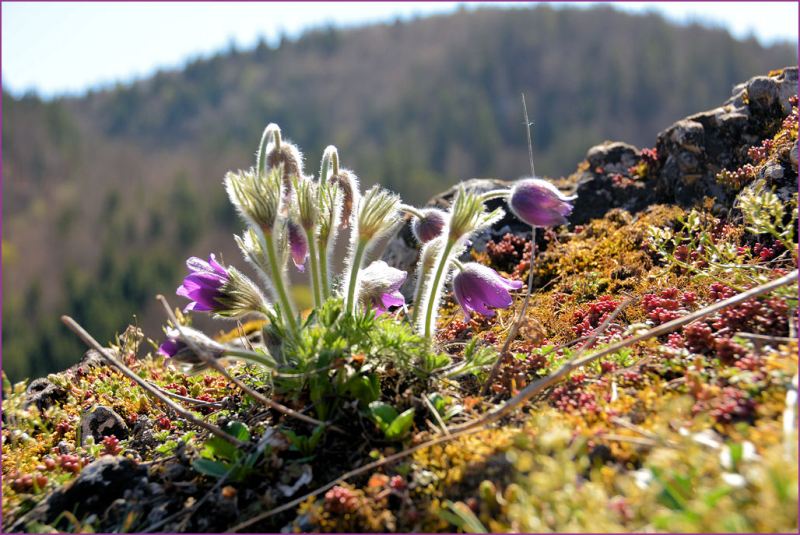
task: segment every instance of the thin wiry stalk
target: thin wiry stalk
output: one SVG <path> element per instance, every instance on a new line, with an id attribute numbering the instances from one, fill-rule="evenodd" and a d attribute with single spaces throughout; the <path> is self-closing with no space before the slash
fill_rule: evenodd
<path id="1" fill-rule="evenodd" d="M 533 286 L 534 270 L 534 263 L 536 255 L 536 227 L 532 227 L 531 238 L 531 256 L 529 266 L 528 286 L 519 313 L 508 334 L 497 359 L 481 389 L 480 394 L 485 395 L 488 389 L 495 379 L 501 365 L 501 363 L 509 348 L 511 343 L 516 337 L 519 330 L 525 318 Z"/>
<path id="2" fill-rule="evenodd" d="M 309 251 L 310 273 L 310 277 L 311 281 L 315 307 L 321 306 L 322 302 L 322 295 L 319 262 L 319 258 L 313 229 L 309 231 L 305 231 L 306 233 Z"/>
<path id="3" fill-rule="evenodd" d="M 345 304 L 347 313 L 352 315 L 358 298 L 358 277 L 366 248 L 367 242 L 363 240 L 359 240 L 356 246 L 352 256 L 349 262 L 349 273 L 348 277 L 349 281 Z"/>

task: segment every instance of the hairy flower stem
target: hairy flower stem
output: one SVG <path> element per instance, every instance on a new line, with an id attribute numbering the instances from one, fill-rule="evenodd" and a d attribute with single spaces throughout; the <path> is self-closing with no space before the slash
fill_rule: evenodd
<path id="1" fill-rule="evenodd" d="M 509 189 L 501 189 L 497 190 L 492 190 L 485 193 L 480 196 L 481 200 L 484 202 L 495 199 L 508 197 L 509 193 Z"/>
<path id="2" fill-rule="evenodd" d="M 223 356 L 241 359 L 261 365 L 271 369 L 276 369 L 276 363 L 267 355 L 251 351 L 241 350 L 226 349 L 223 354 Z"/>
<path id="3" fill-rule="evenodd" d="M 282 309 L 283 315 L 286 319 L 292 332 L 296 333 L 298 329 L 297 321 L 294 315 L 294 308 L 286 292 L 286 288 L 284 273 L 280 268 L 277 259 L 277 254 L 273 238 L 270 231 L 263 229 L 264 244 L 272 277 L 272 282 Z"/>
<path id="4" fill-rule="evenodd" d="M 398 207 L 400 211 L 409 214 L 419 219 L 424 219 L 424 215 L 421 211 L 414 207 L 402 204 Z"/>
<path id="5" fill-rule="evenodd" d="M 512 341 L 515 339 L 521 325 L 524 320 L 532 291 L 534 272 L 534 262 L 536 255 L 536 227 L 532 227 L 531 240 L 531 256 L 529 266 L 528 286 L 526 292 L 520 312 L 509 333 L 499 354 L 499 356 L 492 368 L 488 377 L 481 390 L 481 395 L 485 395 L 488 389 L 495 379 L 500 367 L 502 360 L 509 348 Z"/>
<path id="6" fill-rule="evenodd" d="M 448 240 L 442 252 L 436 272 L 430 288 L 430 293 L 427 305 L 425 320 L 425 327 L 424 334 L 425 338 L 430 339 L 433 326 L 434 309 L 437 301 L 437 296 L 440 290 L 439 285 L 448 263 L 450 254 L 456 242 L 453 240 Z"/>
<path id="7" fill-rule="evenodd" d="M 264 130 L 257 154 L 256 163 L 256 172 L 260 174 L 262 173 L 266 174 L 266 170 L 264 167 L 266 164 L 266 148 L 272 139 L 275 143 L 276 147 L 280 147 L 281 137 L 280 128 L 275 123 L 270 123 Z"/>
<path id="8" fill-rule="evenodd" d="M 365 240 L 359 240 L 354 253 L 353 259 L 351 264 L 349 285 L 346 303 L 346 312 L 351 315 L 354 312 L 358 274 L 360 270 L 362 261 L 366 248 L 368 242 Z"/>
<path id="9" fill-rule="evenodd" d="M 322 299 L 323 301 L 330 297 L 331 292 L 330 287 L 328 265 L 328 254 L 327 250 L 328 246 L 327 240 L 324 241 L 320 241 L 319 248 L 319 266 L 320 288 Z"/>
<path id="10" fill-rule="evenodd" d="M 319 263 L 321 259 L 318 256 L 314 233 L 313 229 L 306 231 L 309 252 L 310 272 L 310 276 L 315 307 L 319 307 L 323 302 L 321 285 Z"/>

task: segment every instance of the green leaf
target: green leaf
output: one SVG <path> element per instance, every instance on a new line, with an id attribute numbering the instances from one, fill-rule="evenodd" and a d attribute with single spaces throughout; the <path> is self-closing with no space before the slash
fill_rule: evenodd
<path id="1" fill-rule="evenodd" d="M 404 437 L 408 432 L 413 424 L 415 410 L 412 408 L 405 411 L 396 417 L 385 431 L 386 438 L 390 440 L 398 440 Z"/>
<path id="2" fill-rule="evenodd" d="M 243 442 L 247 442 L 250 440 L 251 436 L 249 429 L 247 425 L 241 422 L 235 421 L 229 421 L 225 427 L 225 431 L 239 440 Z"/>
<path id="3" fill-rule="evenodd" d="M 368 410 L 371 417 L 377 424 L 382 431 L 386 432 L 390 425 L 398 416 L 397 410 L 389 404 L 382 402 L 376 401 L 369 404 Z"/>
<path id="4" fill-rule="evenodd" d="M 204 475 L 216 478 L 222 477 L 229 471 L 226 465 L 220 462 L 210 460 L 208 459 L 200 458 L 192 461 L 192 467 L 198 472 Z"/>
<path id="5" fill-rule="evenodd" d="M 446 409 L 447 403 L 445 399 L 441 394 L 437 393 L 428 394 L 428 398 L 432 405 L 440 415 L 444 415 Z"/>
<path id="6" fill-rule="evenodd" d="M 454 502 L 447 500 L 444 504 L 449 510 L 441 510 L 437 513 L 442 519 L 452 524 L 462 531 L 469 533 L 488 533 L 487 529 L 467 505 L 463 502 Z"/>
<path id="7" fill-rule="evenodd" d="M 203 450 L 201 452 L 202 457 L 210 459 L 217 458 L 225 460 L 232 461 L 236 459 L 240 453 L 237 447 L 226 440 L 216 436 L 214 436 L 205 441 Z"/>
<path id="8" fill-rule="evenodd" d="M 381 391 L 379 378 L 373 373 L 368 375 L 356 375 L 350 380 L 348 385 L 351 395 L 361 403 L 362 407 L 367 406 L 371 403 L 379 399 Z"/>

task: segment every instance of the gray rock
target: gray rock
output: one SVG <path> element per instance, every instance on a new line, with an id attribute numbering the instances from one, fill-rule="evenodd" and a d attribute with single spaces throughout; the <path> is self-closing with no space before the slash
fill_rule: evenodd
<path id="1" fill-rule="evenodd" d="M 81 434 L 81 444 L 84 445 L 89 436 L 93 437 L 96 443 L 102 441 L 104 437 L 112 435 L 121 440 L 128 437 L 129 430 L 127 425 L 120 415 L 111 409 L 102 405 L 98 405 L 87 411 L 82 414 L 80 422 Z"/>
<path id="2" fill-rule="evenodd" d="M 23 408 L 28 408 L 35 405 L 41 412 L 54 405 L 59 404 L 66 400 L 67 396 L 67 391 L 63 388 L 50 382 L 47 378 L 40 378 L 31 382 L 28 386 L 23 403 Z"/>
<path id="3" fill-rule="evenodd" d="M 574 208 L 568 220 L 573 224 L 584 224 L 592 219 L 601 217 L 611 209 L 620 208 L 633 212 L 639 211 L 652 202 L 652 190 L 647 188 L 642 184 L 635 184 L 623 189 L 615 185 L 611 177 L 616 174 L 626 176 L 630 168 L 640 163 L 641 159 L 638 148 L 626 143 L 607 141 L 588 150 L 586 157 L 588 168 L 576 177 L 577 188 L 575 192 L 578 197 L 573 204 Z"/>
<path id="4" fill-rule="evenodd" d="M 676 148 L 682 149 L 697 154 L 701 154 L 705 147 L 705 142 L 704 138 L 705 130 L 702 124 L 693 120 L 686 119 L 678 121 L 674 124 L 662 134 L 658 137 L 664 136 L 664 138 Z"/>
<path id="5" fill-rule="evenodd" d="M 768 165 L 764 166 L 760 171 L 760 177 L 773 181 L 781 180 L 784 176 L 784 168 L 779 164 L 775 163 Z"/>
<path id="6" fill-rule="evenodd" d="M 770 77 L 762 76 L 758 76 L 751 79 L 747 85 L 747 89 L 750 109 L 755 112 L 768 113 L 776 106 L 779 106 L 780 90 L 777 81 Z"/>

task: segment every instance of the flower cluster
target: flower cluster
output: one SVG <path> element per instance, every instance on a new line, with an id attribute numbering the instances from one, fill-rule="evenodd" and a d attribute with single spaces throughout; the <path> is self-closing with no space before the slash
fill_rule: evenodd
<path id="1" fill-rule="evenodd" d="M 352 315 L 370 309 L 380 316 L 394 309 L 408 310 L 402 288 L 409 274 L 380 261 L 370 261 L 378 244 L 403 222 L 402 213 L 411 218 L 411 231 L 422 247 L 416 275 L 416 291 L 411 307 L 412 322 L 427 339 L 432 340 L 441 296 L 447 283 L 451 282 L 454 295 L 468 320 L 473 313 L 492 317 L 496 309 L 509 307 L 513 301 L 510 291 L 522 288 L 522 282 L 506 279 L 492 269 L 476 263 L 463 264 L 457 260 L 475 233 L 488 227 L 504 216 L 502 208 L 489 212 L 484 204 L 492 198 L 504 198 L 513 214 L 534 228 L 565 224 L 572 209 L 572 199 L 541 178 L 527 178 L 517 181 L 511 188 L 480 194 L 459 187 L 449 209 L 415 208 L 401 203 L 399 196 L 376 185 L 362 194 L 356 174 L 339 166 L 339 151 L 331 145 L 324 150 L 318 177 L 305 175 L 301 150 L 283 138 L 279 126 L 270 123 L 264 131 L 253 168 L 228 173 L 224 179 L 227 195 L 247 228 L 235 239 L 244 257 L 259 275 L 265 290 L 233 267 L 221 263 L 212 253 L 207 261 L 193 256 L 186 262 L 189 272 L 176 293 L 190 301 L 183 311 L 208 312 L 217 317 L 239 318 L 253 313 L 266 318 L 290 337 L 298 333 L 302 320 L 292 297 L 287 268 L 289 261 L 309 278 L 315 308 L 320 308 L 329 298 L 341 298 L 346 313 Z M 195 372 L 220 358 L 235 357 L 269 364 L 273 358 L 264 351 L 246 351 L 216 343 L 198 331 L 186 327 L 170 329 L 159 352 Z M 340 270 L 333 269 L 335 243 L 343 232 L 349 234 L 348 256 Z"/>

